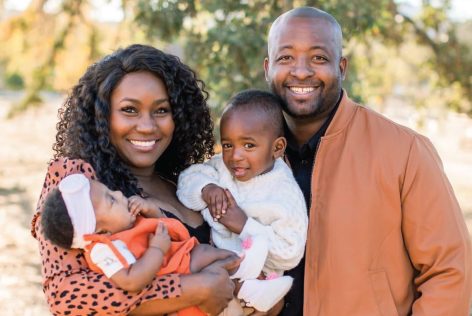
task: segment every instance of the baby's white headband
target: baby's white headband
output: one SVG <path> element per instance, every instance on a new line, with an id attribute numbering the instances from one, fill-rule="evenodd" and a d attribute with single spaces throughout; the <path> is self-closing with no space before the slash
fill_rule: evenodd
<path id="1" fill-rule="evenodd" d="M 62 179 L 59 184 L 59 188 L 71 219 L 74 230 L 73 240 L 71 248 L 79 248 L 83 249 L 89 242 L 85 241 L 83 238 L 84 235 L 94 233 L 96 228 L 96 219 L 90 195 L 90 181 L 82 174 L 72 174 Z"/>

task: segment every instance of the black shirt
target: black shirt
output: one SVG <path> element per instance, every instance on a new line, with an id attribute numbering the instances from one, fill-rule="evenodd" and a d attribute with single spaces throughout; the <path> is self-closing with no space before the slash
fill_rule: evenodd
<path id="1" fill-rule="evenodd" d="M 313 135 L 309 141 L 300 148 L 285 124 L 285 135 L 288 144 L 286 154 L 291 166 L 294 176 L 304 195 L 307 206 L 308 216 L 311 203 L 311 179 L 314 163 L 315 155 L 319 144 L 334 116 L 339 105 L 342 96 L 342 92 L 338 102 L 326 121 L 317 132 Z M 289 292 L 285 297 L 285 304 L 283 309 L 279 315 L 284 316 L 303 316 L 304 286 L 305 255 L 295 268 L 285 272 L 285 275 L 291 275 L 294 279 L 293 286 Z"/>
<path id="2" fill-rule="evenodd" d="M 161 208 L 159 209 L 163 212 L 165 216 L 169 218 L 173 218 L 178 220 L 186 227 L 189 232 L 190 236 L 195 237 L 199 242 L 200 243 L 209 244 L 210 242 L 210 227 L 208 223 L 204 221 L 202 224 L 194 228 L 194 227 L 190 226 L 183 222 L 176 216 L 172 213 Z"/>

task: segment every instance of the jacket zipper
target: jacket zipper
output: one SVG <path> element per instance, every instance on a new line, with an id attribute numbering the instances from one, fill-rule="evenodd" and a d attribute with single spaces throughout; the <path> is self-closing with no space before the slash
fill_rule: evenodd
<path id="1" fill-rule="evenodd" d="M 315 172 L 316 160 L 318 153 L 319 148 L 323 137 L 320 137 L 319 141 L 318 141 L 315 149 L 315 153 L 313 161 L 312 171 L 310 181 L 311 184 L 313 184 L 313 181 Z M 310 204 L 309 208 L 311 209 L 311 206 L 314 205 L 313 202 L 313 187 L 310 186 Z M 311 217 L 311 214 L 310 215 Z"/>

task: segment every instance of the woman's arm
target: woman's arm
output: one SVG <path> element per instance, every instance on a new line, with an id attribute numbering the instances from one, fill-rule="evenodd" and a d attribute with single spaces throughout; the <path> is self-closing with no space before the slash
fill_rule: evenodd
<path id="1" fill-rule="evenodd" d="M 124 291 L 116 286 L 103 275 L 92 271 L 88 268 L 82 251 L 76 250 L 66 250 L 55 246 L 43 238 L 40 217 L 45 198 L 50 191 L 55 188 L 62 178 L 73 173 L 82 173 L 91 178 L 96 178 L 92 167 L 82 160 L 59 158 L 50 163 L 41 194 L 37 207 L 37 211 L 32 222 L 32 234 L 38 240 L 41 259 L 41 267 L 43 278 L 43 288 L 50 310 L 53 314 L 86 315 L 84 314 L 105 313 L 111 315 L 126 315 L 138 305 L 151 300 L 158 300 L 163 303 L 168 298 L 180 296 L 181 292 L 180 275 L 174 274 L 164 275 L 157 277 L 143 290 L 136 293 Z"/>
<path id="2" fill-rule="evenodd" d="M 229 278 L 227 270 L 237 267 L 242 259 L 235 255 L 226 259 L 214 263 L 205 268 L 199 273 L 181 276 L 181 296 L 173 298 L 148 301 L 142 304 L 137 308 L 132 311 L 129 315 L 134 316 L 143 316 L 164 314 L 185 308 L 191 306 L 197 306 L 202 310 L 212 315 L 216 315 L 226 307 L 229 301 L 233 298 L 234 284 Z"/>

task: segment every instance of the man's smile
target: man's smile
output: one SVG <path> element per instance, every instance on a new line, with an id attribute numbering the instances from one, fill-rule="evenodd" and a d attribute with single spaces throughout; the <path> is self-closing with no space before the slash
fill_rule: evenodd
<path id="1" fill-rule="evenodd" d="M 296 94 L 307 94 L 312 92 L 316 89 L 313 87 L 303 87 L 289 86 L 290 91 L 291 91 Z"/>

